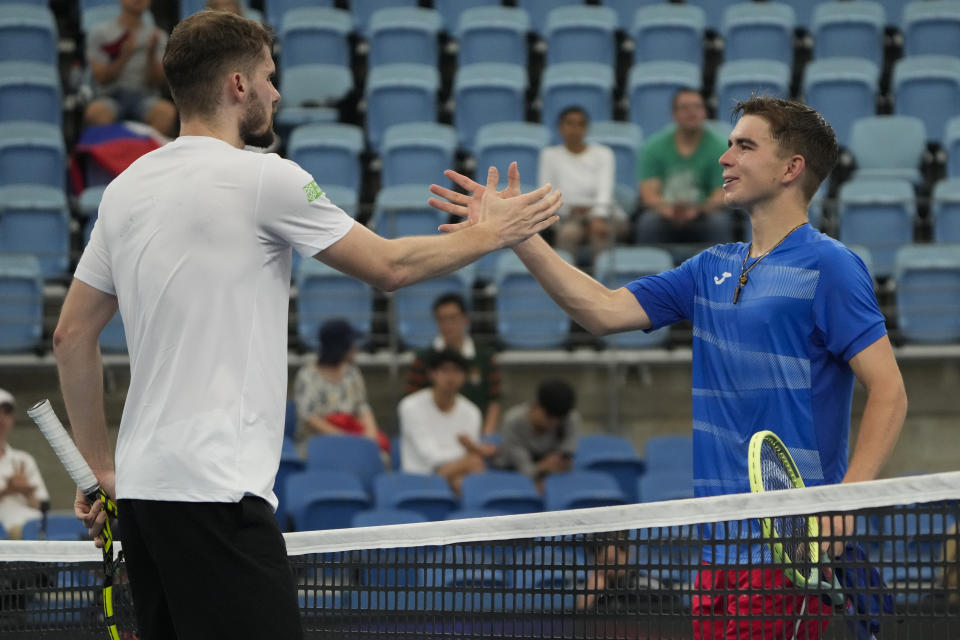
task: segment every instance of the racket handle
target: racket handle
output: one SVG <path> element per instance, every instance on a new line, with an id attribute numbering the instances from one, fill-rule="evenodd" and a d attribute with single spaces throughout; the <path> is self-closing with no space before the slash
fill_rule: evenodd
<path id="1" fill-rule="evenodd" d="M 99 482 L 80 452 L 53 410 L 48 399 L 44 399 L 27 410 L 27 414 L 38 426 L 74 482 L 87 497 L 96 496 L 99 490 Z"/>

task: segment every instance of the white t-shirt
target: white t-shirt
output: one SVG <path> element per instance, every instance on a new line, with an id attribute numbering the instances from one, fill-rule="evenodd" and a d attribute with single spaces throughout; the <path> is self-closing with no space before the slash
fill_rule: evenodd
<path id="1" fill-rule="evenodd" d="M 402 471 L 425 474 L 433 473 L 438 466 L 453 461 L 465 455 L 466 451 L 457 439 L 462 433 L 476 441 L 481 440 L 482 414 L 475 404 L 458 394 L 452 409 L 443 413 L 433 400 L 433 388 L 426 388 L 408 395 L 400 402 L 398 409 L 400 425 Z"/>
<path id="2" fill-rule="evenodd" d="M 272 488 L 281 452 L 287 384 L 287 341 L 291 246 L 308 258 L 342 238 L 355 222 L 328 201 L 307 171 L 275 155 L 239 150 L 221 140 L 207 137 L 182 137 L 138 159 L 106 188 L 92 235 L 74 274 L 77 279 L 118 298 L 130 356 L 131 379 L 121 422 L 116 453 L 116 489 L 118 498 L 198 502 L 237 502 L 246 494 L 261 496 L 277 507 Z"/>
<path id="3" fill-rule="evenodd" d="M 583 152 L 577 154 L 569 152 L 564 145 L 549 146 L 541 149 L 538 166 L 538 184 L 551 183 L 554 188 L 562 190 L 564 203 L 559 212 L 560 217 L 565 217 L 572 207 L 591 207 L 591 216 L 604 218 L 613 215 L 618 218 L 624 216 L 614 201 L 615 159 L 613 152 L 608 146 L 597 144 L 588 144 Z"/>
<path id="4" fill-rule="evenodd" d="M 40 501 L 49 500 L 49 495 L 34 459 L 29 453 L 7 446 L 5 451 L 0 451 L 0 488 L 6 488 L 8 481 L 17 471 L 22 469 L 30 485 L 35 487 L 34 498 Z M 30 506 L 27 496 L 20 493 L 5 495 L 0 501 L 0 522 L 8 531 L 13 528 L 21 526 L 29 520 L 41 517 L 41 511 Z"/>

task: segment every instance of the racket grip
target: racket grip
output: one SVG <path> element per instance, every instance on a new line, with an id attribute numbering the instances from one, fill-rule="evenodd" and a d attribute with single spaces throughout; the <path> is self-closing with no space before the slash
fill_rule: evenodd
<path id="1" fill-rule="evenodd" d="M 99 488 L 99 482 L 80 452 L 53 410 L 48 399 L 44 399 L 27 410 L 27 414 L 38 426 L 74 482 L 86 496 L 97 495 Z"/>

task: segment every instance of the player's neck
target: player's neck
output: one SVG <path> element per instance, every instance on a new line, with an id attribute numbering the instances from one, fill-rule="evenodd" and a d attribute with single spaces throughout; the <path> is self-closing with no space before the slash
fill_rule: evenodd
<path id="1" fill-rule="evenodd" d="M 750 250 L 750 257 L 756 257 L 770 250 L 792 230 L 798 226 L 808 221 L 807 205 L 798 194 L 788 190 L 780 193 L 778 197 L 754 203 L 748 210 L 752 234 L 752 240 Z"/>
<path id="2" fill-rule="evenodd" d="M 226 119 L 213 119 L 209 120 L 196 117 L 182 120 L 179 136 L 193 136 L 212 137 L 222 140 L 239 149 L 243 149 L 244 145 L 240 137 L 238 128 L 235 122 L 231 125 Z"/>

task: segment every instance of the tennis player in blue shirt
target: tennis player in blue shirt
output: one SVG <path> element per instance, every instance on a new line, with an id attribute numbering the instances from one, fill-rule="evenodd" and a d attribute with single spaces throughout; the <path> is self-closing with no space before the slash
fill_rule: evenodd
<path id="1" fill-rule="evenodd" d="M 813 195 L 835 165 L 839 154 L 835 134 L 819 113 L 804 104 L 757 95 L 734 106 L 739 119 L 730 136 L 728 150 L 718 159 L 723 168 L 725 205 L 748 211 L 753 242 L 716 245 L 667 272 L 638 279 L 614 291 L 564 261 L 537 235 L 513 248 L 542 286 L 571 317 L 596 336 L 638 329 L 649 331 L 686 319 L 693 322 L 692 389 L 695 493 L 698 497 L 749 491 L 746 448 L 753 432 L 774 429 L 792 452 L 806 483 L 812 485 L 875 479 L 891 453 L 905 418 L 907 402 L 904 386 L 874 293 L 871 276 L 856 254 L 808 224 L 808 206 Z M 724 571 L 705 568 L 698 573 L 698 595 L 694 600 L 695 619 L 694 632 L 696 639 L 783 638 L 793 635 L 795 618 L 804 598 L 736 592 L 765 586 L 768 591 L 787 583 L 780 572 L 755 570 Z M 434 185 L 432 206 L 468 217 L 466 221 L 441 228 L 450 232 L 471 224 L 475 203 L 468 197 Z M 848 464 L 848 439 L 854 378 L 864 386 L 867 396 L 857 440 Z M 705 545 L 704 563 L 748 562 L 749 558 L 726 557 L 726 547 Z M 796 638 L 816 639 L 826 626 L 822 619 L 802 625 Z M 519 191 L 519 172 L 511 165 L 505 197 Z M 749 613 L 784 614 L 781 621 L 751 620 Z M 450 178 L 474 193 L 478 185 L 450 171 Z M 817 618 L 819 599 L 812 596 L 805 607 L 811 618 Z"/>

